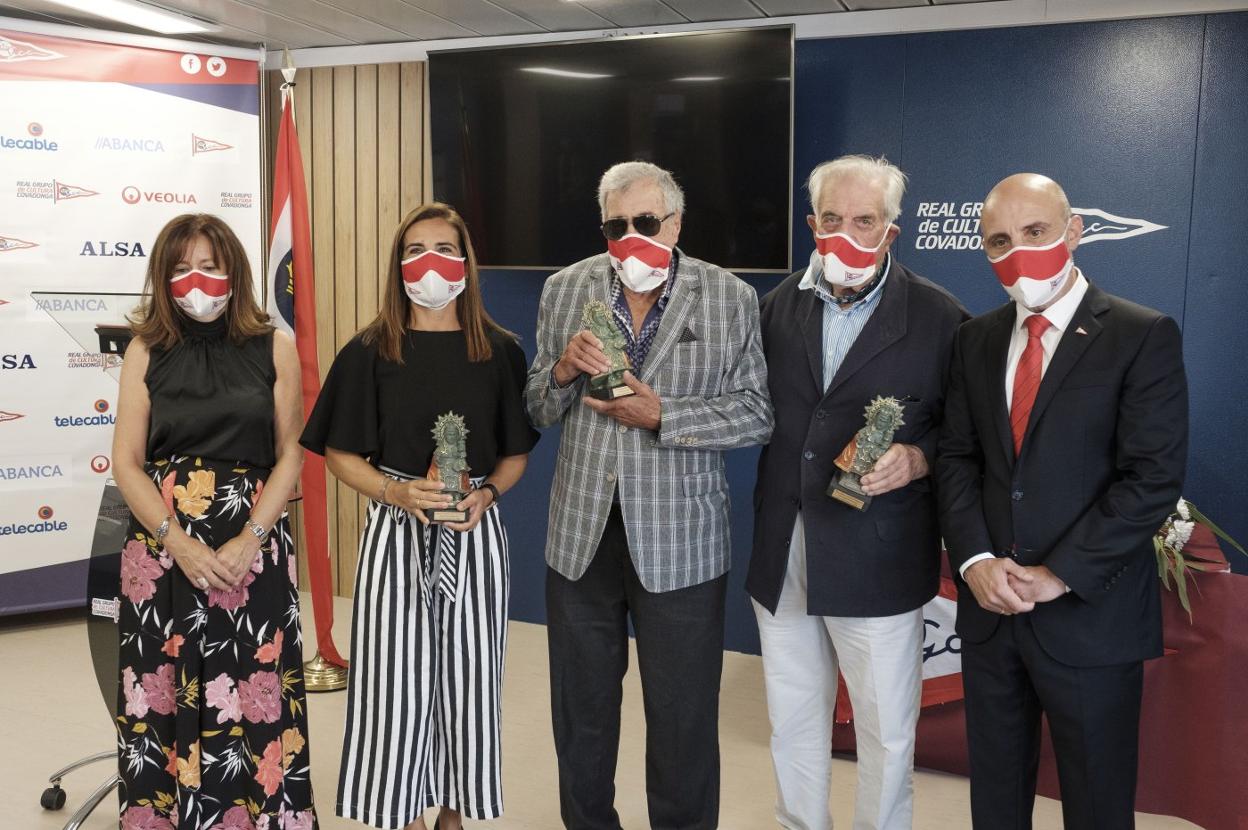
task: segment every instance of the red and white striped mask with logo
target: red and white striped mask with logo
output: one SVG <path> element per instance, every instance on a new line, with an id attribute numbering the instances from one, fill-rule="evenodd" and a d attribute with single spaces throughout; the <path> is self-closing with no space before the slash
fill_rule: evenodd
<path id="1" fill-rule="evenodd" d="M 815 234 L 816 248 L 822 259 L 824 279 L 833 285 L 852 288 L 867 282 L 874 274 L 877 269 L 876 257 L 878 252 L 887 239 L 890 226 L 886 225 L 884 233 L 879 242 L 874 248 L 866 248 L 860 245 L 845 232 L 838 232 L 830 234 Z"/>
<path id="2" fill-rule="evenodd" d="M 452 256 L 429 250 L 401 262 L 401 270 L 406 293 L 413 303 L 434 310 L 443 309 L 465 289 L 465 258 Z"/>
<path id="3" fill-rule="evenodd" d="M 1072 220 L 1068 220 L 1066 228 L 1058 238 L 1052 242 L 1041 246 L 1015 246 L 999 257 L 989 258 L 989 262 L 1008 295 L 1026 308 L 1038 310 L 1048 306 L 1062 289 L 1073 267 L 1073 260 L 1066 244 L 1066 235 Z"/>
<path id="4" fill-rule="evenodd" d="M 225 311 L 232 293 L 229 277 L 225 275 L 212 274 L 196 269 L 170 279 L 170 292 L 175 304 L 189 317 L 200 322 L 210 322 L 221 316 Z"/>
<path id="5" fill-rule="evenodd" d="M 613 269 L 627 288 L 636 293 L 644 293 L 652 290 L 667 280 L 673 250 L 646 236 L 632 233 L 615 240 L 607 240 L 609 258 Z"/>

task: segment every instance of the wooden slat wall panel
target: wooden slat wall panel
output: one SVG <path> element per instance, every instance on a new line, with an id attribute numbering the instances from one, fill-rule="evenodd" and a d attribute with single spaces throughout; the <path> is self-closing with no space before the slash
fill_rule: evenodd
<path id="1" fill-rule="evenodd" d="M 298 72 L 295 89 L 295 118 L 305 165 L 317 285 L 318 358 L 323 379 L 337 351 L 377 314 L 392 235 L 400 219 L 429 192 L 424 64 L 406 63 L 310 69 Z M 350 596 L 353 590 L 358 541 L 368 500 L 329 476 L 327 490 L 328 535 L 335 594 Z M 271 126 L 269 163 L 271 167 L 280 110 L 280 72 L 272 71 L 267 102 Z M 308 586 L 300 506 L 290 512 L 300 556 L 300 586 Z"/>
<path id="2" fill-rule="evenodd" d="M 401 65 L 400 94 L 400 161 L 401 201 L 409 209 L 420 203 L 426 190 L 424 183 L 425 178 L 424 125 L 425 112 L 424 101 L 425 90 L 424 79 L 424 65 L 419 63 L 409 63 Z"/>

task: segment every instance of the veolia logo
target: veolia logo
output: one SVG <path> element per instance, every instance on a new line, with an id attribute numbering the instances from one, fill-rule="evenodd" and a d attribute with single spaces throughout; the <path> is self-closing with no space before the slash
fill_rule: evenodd
<path id="1" fill-rule="evenodd" d="M 122 199 L 128 204 L 135 204 L 139 202 L 141 198 L 141 191 L 137 188 L 133 186 L 127 186 L 122 191 Z"/>

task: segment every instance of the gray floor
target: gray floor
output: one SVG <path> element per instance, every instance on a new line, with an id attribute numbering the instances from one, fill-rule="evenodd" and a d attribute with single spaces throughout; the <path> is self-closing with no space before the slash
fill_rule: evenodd
<path id="1" fill-rule="evenodd" d="M 80 800 L 107 775 L 103 764 L 73 773 L 64 782 L 70 800 L 62 813 L 45 813 L 37 804 L 48 774 L 68 761 L 113 746 L 113 731 L 90 668 L 84 623 L 81 618 L 44 616 L 0 621 L 0 830 L 58 830 Z M 549 724 L 545 630 L 540 626 L 512 623 L 504 703 L 506 815 L 488 826 L 502 830 L 553 830 L 559 827 L 555 766 Z M 722 828 L 774 828 L 771 806 L 774 787 L 768 752 L 768 729 L 759 658 L 729 652 L 725 661 L 720 733 L 723 758 Z M 345 701 L 343 693 L 312 695 L 309 704 L 314 786 L 318 795 L 323 830 L 344 830 L 361 826 L 332 815 Z M 625 828 L 643 828 L 647 826 L 644 796 L 644 726 L 639 688 L 635 671 L 627 678 L 616 803 Z M 915 776 L 917 830 L 961 830 L 968 827 L 966 779 L 922 771 Z M 839 828 L 850 828 L 852 820 L 854 764 L 836 760 L 833 785 L 833 814 Z M 1060 804 L 1041 798 L 1037 806 L 1036 830 L 1060 829 Z M 335 640 L 345 651 L 349 642 L 350 600 L 337 599 Z M 88 830 L 116 828 L 116 800 L 111 796 L 84 827 Z M 1138 830 L 1177 830 L 1196 826 L 1181 820 L 1139 814 Z M 311 612 L 305 596 L 305 620 L 311 621 Z"/>

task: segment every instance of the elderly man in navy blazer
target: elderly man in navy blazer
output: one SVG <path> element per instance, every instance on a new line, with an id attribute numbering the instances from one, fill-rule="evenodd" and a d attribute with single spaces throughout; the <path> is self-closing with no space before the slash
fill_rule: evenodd
<path id="1" fill-rule="evenodd" d="M 924 623 L 921 608 L 938 590 L 940 541 L 931 471 L 942 420 L 949 359 L 956 330 L 968 314 L 952 295 L 904 267 L 890 251 L 905 185 L 904 173 L 883 159 L 849 155 L 818 166 L 807 180 L 814 214 L 806 218 L 817 243 L 809 267 L 791 275 L 761 303 L 762 334 L 776 428 L 759 462 L 753 553 L 747 580 L 760 630 L 777 786 L 777 817 L 782 827 L 824 830 L 831 827 L 829 807 L 831 737 L 839 670 L 845 677 L 854 711 L 859 758 L 854 830 L 911 828 L 914 735 L 919 711 Z M 863 512 L 831 498 L 825 492 L 838 471 L 833 462 L 863 425 L 865 407 L 877 396 L 894 397 L 904 405 L 904 424 L 862 485 L 873 500 Z"/>

